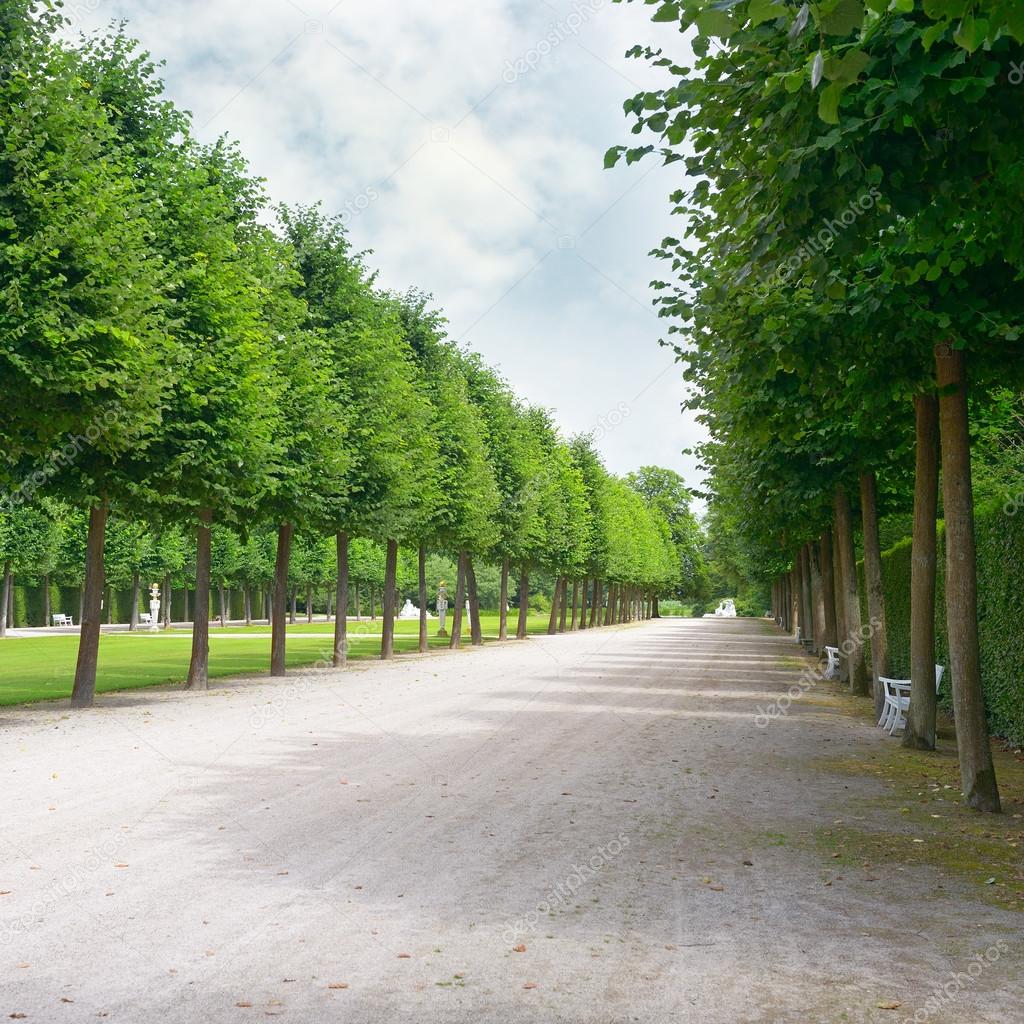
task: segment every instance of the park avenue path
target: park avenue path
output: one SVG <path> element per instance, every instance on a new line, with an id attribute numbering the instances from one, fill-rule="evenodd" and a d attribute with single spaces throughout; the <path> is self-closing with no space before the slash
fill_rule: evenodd
<path id="1" fill-rule="evenodd" d="M 702 1024 L 948 1021 L 975 1023 L 1018 1020 L 1024 994 L 1019 916 L 983 903 L 927 870 L 891 872 L 884 863 L 841 865 L 814 837 L 837 822 L 863 820 L 882 788 L 878 779 L 828 769 L 828 764 L 893 744 L 826 685 L 795 701 L 785 716 L 758 726 L 756 716 L 793 683 L 806 663 L 795 644 L 764 621 L 665 620 L 321 673 L 223 683 L 205 695 L 166 690 L 102 696 L 95 710 L 72 714 L 65 704 L 0 709 L 0 1021 L 207 1024 L 262 1021 L 444 1024 L 506 1022 Z M 947 1002 L 934 996 L 959 971 L 965 978 Z"/>

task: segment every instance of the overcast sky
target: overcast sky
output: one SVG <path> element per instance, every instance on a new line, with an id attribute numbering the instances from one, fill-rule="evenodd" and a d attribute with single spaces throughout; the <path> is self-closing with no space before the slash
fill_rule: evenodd
<path id="1" fill-rule="evenodd" d="M 620 474 L 647 463 L 673 467 L 696 485 L 694 459 L 681 453 L 701 436 L 691 414 L 680 411 L 684 387 L 671 353 L 657 344 L 665 328 L 651 308 L 649 282 L 662 271 L 647 253 L 664 235 L 682 230 L 668 215 L 668 195 L 679 183 L 679 167 L 663 169 L 657 160 L 605 172 L 602 155 L 610 145 L 631 141 L 621 103 L 656 80 L 643 63 L 623 57 L 631 44 L 659 40 L 676 58 L 683 56 L 679 35 L 649 22 L 650 7 L 602 0 L 428 0 L 66 0 L 65 12 L 86 32 L 123 17 L 143 44 L 166 63 L 164 74 L 170 98 L 193 113 L 198 137 L 208 141 L 223 133 L 237 139 L 275 202 L 322 202 L 328 211 L 348 213 L 354 246 L 371 250 L 383 286 L 401 290 L 414 285 L 432 293 L 450 320 L 450 333 L 498 367 L 523 399 L 551 408 L 566 435 L 595 429 L 609 469 Z"/>

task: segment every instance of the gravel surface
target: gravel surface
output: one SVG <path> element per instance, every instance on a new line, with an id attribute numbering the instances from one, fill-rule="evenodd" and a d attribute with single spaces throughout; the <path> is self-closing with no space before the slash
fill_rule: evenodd
<path id="1" fill-rule="evenodd" d="M 0 1021 L 218 1024 L 278 1018 L 298 1022 L 702 1022 L 862 1022 L 915 1020 L 979 1024 L 1022 1020 L 1021 918 L 978 902 L 930 873 L 837 868 L 809 837 L 833 820 L 857 820 L 879 782 L 810 770 L 811 762 L 894 743 L 832 700 L 797 699 L 786 715 L 759 729 L 756 715 L 795 681 L 803 665 L 796 645 L 760 620 L 661 620 L 326 672 L 220 683 L 206 695 L 164 690 L 102 696 L 95 710 L 72 714 L 65 703 L 0 709 L 3 783 L 0 816 Z"/>

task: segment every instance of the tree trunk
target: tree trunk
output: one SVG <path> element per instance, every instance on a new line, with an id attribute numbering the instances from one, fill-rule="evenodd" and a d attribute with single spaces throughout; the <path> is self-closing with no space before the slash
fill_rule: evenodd
<path id="1" fill-rule="evenodd" d="M 652 598 L 651 618 L 656 619 L 660 619 L 659 596 L 654 594 Z"/>
<path id="2" fill-rule="evenodd" d="M 825 644 L 835 647 L 838 641 L 834 571 L 834 561 L 831 529 L 825 529 L 819 543 L 819 562 L 824 613 L 824 623 L 823 640 Z"/>
<path id="3" fill-rule="evenodd" d="M 397 540 L 389 539 L 386 545 L 386 552 L 385 573 L 382 597 L 382 619 L 381 660 L 387 660 L 393 658 L 394 648 L 395 601 L 398 549 Z"/>
<path id="4" fill-rule="evenodd" d="M 191 620 L 189 592 L 187 582 L 186 580 L 183 584 L 183 602 L 184 624 L 190 624 Z"/>
<path id="5" fill-rule="evenodd" d="M 168 573 L 164 578 L 164 583 L 162 589 L 162 611 L 165 628 L 170 628 L 172 620 L 172 602 L 173 592 L 171 578 Z"/>
<path id="6" fill-rule="evenodd" d="M 295 624 L 297 615 L 297 586 L 293 585 L 290 589 L 289 612 L 289 624 Z"/>
<path id="7" fill-rule="evenodd" d="M 129 622 L 129 631 L 134 631 L 137 627 L 139 623 L 140 599 L 140 577 L 138 572 L 133 572 L 132 579 Z M 45 622 L 49 623 L 49 617 L 47 614 Z"/>
<path id="8" fill-rule="evenodd" d="M 551 601 L 548 629 L 548 635 L 554 635 L 557 631 L 559 605 L 562 577 L 556 577 L 554 590 Z"/>
<path id="9" fill-rule="evenodd" d="M 524 563 L 520 566 L 519 585 L 519 604 L 516 639 L 523 639 L 527 638 L 529 603 L 528 565 Z"/>
<path id="10" fill-rule="evenodd" d="M 884 706 L 884 691 L 879 681 L 879 676 L 889 676 L 886 622 L 877 503 L 877 482 L 874 470 L 860 474 L 860 487 L 862 511 L 864 566 L 869 618 L 871 627 L 872 689 L 876 716 L 881 716 Z"/>
<path id="11" fill-rule="evenodd" d="M 114 624 L 113 612 L 114 608 L 113 591 L 112 586 L 108 585 L 105 589 L 104 604 L 106 615 L 107 624 L 110 625 Z"/>
<path id="12" fill-rule="evenodd" d="M 483 642 L 479 602 L 475 573 L 470 556 L 466 553 L 465 562 L 466 582 L 470 613 L 471 635 L 471 646 L 482 646 Z"/>
<path id="13" fill-rule="evenodd" d="M 842 572 L 844 623 L 844 641 L 843 648 L 849 668 L 850 689 L 853 694 L 860 696 L 869 696 L 870 689 L 865 660 L 863 640 L 861 633 L 861 616 L 853 534 L 852 511 L 847 491 L 841 485 L 836 488 L 834 499 L 835 523 L 835 540 L 839 553 Z"/>
<path id="14" fill-rule="evenodd" d="M 218 585 L 218 596 L 219 622 L 222 629 L 226 627 L 228 615 L 227 614 L 227 598 L 223 582 L 219 580 Z"/>
<path id="15" fill-rule="evenodd" d="M 270 676 L 284 676 L 286 672 L 286 620 L 289 590 L 288 582 L 291 548 L 293 537 L 293 526 L 289 523 L 282 523 L 279 527 L 271 609 L 272 629 L 271 662 Z"/>
<path id="16" fill-rule="evenodd" d="M 358 581 L 355 586 L 355 593 L 354 597 L 355 601 L 355 614 L 357 621 L 361 621 L 360 599 L 361 601 L 360 589 Z"/>
<path id="17" fill-rule="evenodd" d="M 935 750 L 937 702 L 935 682 L 935 619 L 937 552 L 936 530 L 938 490 L 938 398 L 934 395 L 916 395 L 915 400 L 916 455 L 913 532 L 911 558 L 911 620 L 910 624 L 911 668 L 911 695 L 902 742 L 905 747 L 923 750 Z"/>
<path id="18" fill-rule="evenodd" d="M 818 650 L 818 639 L 814 630 L 813 611 L 814 603 L 812 590 L 810 566 L 809 545 L 805 543 L 801 548 L 799 554 L 799 565 L 800 571 L 802 604 L 801 608 L 802 638 L 809 643 L 810 648 L 813 652 Z"/>
<path id="19" fill-rule="evenodd" d="M 313 611 L 314 599 L 314 589 L 311 584 L 307 584 L 306 589 L 306 614 L 307 624 L 312 624 L 314 617 Z"/>
<path id="20" fill-rule="evenodd" d="M 601 625 L 599 617 L 602 600 L 602 584 L 600 579 L 595 577 L 593 584 L 590 614 L 588 628 L 594 628 Z"/>
<path id="21" fill-rule="evenodd" d="M 94 700 L 102 610 L 101 605 L 104 586 L 104 546 L 108 503 L 104 500 L 90 510 L 86 555 L 85 594 L 82 611 L 79 646 L 71 704 L 75 709 L 92 706 Z"/>
<path id="22" fill-rule="evenodd" d="M 194 690 L 208 690 L 209 636 L 211 570 L 211 537 L 212 509 L 201 509 L 196 534 L 196 594 L 191 659 L 185 689 Z"/>
<path id="23" fill-rule="evenodd" d="M 939 396 L 943 506 L 945 521 L 946 570 L 945 581 L 947 624 L 954 711 L 962 785 L 966 803 L 975 809 L 998 813 L 1001 808 L 986 720 L 982 683 L 977 614 L 977 575 L 965 352 L 941 344 L 935 349 Z"/>
<path id="24" fill-rule="evenodd" d="M 499 601 L 499 641 L 506 641 L 508 637 L 508 604 L 509 558 L 502 559 Z"/>
<path id="25" fill-rule="evenodd" d="M 811 585 L 812 601 L 812 615 L 813 631 L 815 639 L 815 649 L 818 654 L 823 654 L 826 641 L 826 626 L 825 595 L 823 582 L 820 547 L 817 542 L 810 542 L 806 547 Z"/>
<path id="26" fill-rule="evenodd" d="M 8 609 L 12 598 L 12 569 L 10 560 L 4 560 L 2 592 L 0 594 L 0 637 L 5 637 L 7 632 Z"/>
<path id="27" fill-rule="evenodd" d="M 371 583 L 369 588 L 370 608 L 370 621 L 376 621 L 377 617 L 376 604 L 376 590 L 375 585 Z"/>
<path id="28" fill-rule="evenodd" d="M 845 606 L 845 593 L 842 574 L 842 566 L 838 541 L 834 523 L 831 531 L 833 560 L 833 577 L 835 600 L 837 629 L 836 644 L 837 648 L 844 639 L 846 629 Z M 850 680 L 848 659 L 841 657 L 839 661 L 839 679 L 848 685 Z"/>
<path id="29" fill-rule="evenodd" d="M 588 594 L 590 583 L 590 577 L 584 576 L 581 582 L 580 595 L 580 605 L 578 629 L 583 630 L 587 629 L 588 601 Z"/>
<path id="30" fill-rule="evenodd" d="M 336 566 L 337 572 L 336 595 L 336 607 L 332 663 L 334 667 L 345 667 L 347 660 L 347 620 L 349 573 L 348 563 L 349 547 L 349 538 L 347 532 L 339 530 L 336 534 Z"/>
<path id="31" fill-rule="evenodd" d="M 418 581 L 419 615 L 419 627 L 418 648 L 420 653 L 427 653 L 429 649 L 428 630 L 428 598 L 426 576 L 426 551 L 425 546 L 421 544 L 418 549 Z"/>
<path id="32" fill-rule="evenodd" d="M 43 616 L 43 626 L 49 626 L 51 622 L 50 578 L 49 574 L 44 574 L 42 578 Z"/>
<path id="33" fill-rule="evenodd" d="M 571 617 L 570 631 L 577 631 L 578 627 L 580 583 L 579 579 L 574 579 L 573 583 Z"/>
<path id="34" fill-rule="evenodd" d="M 449 648 L 454 650 L 461 646 L 461 637 L 463 610 L 465 599 L 465 563 L 466 557 L 464 552 L 460 551 L 458 557 L 456 592 L 454 606 L 452 610 L 452 628 L 449 640 Z"/>
<path id="35" fill-rule="evenodd" d="M 251 589 L 250 584 L 246 583 L 243 586 L 244 621 L 246 626 L 252 626 L 252 612 Z"/>
<path id="36" fill-rule="evenodd" d="M 568 617 L 568 576 L 563 576 L 561 580 L 559 617 L 558 632 L 563 634 L 566 630 Z"/>

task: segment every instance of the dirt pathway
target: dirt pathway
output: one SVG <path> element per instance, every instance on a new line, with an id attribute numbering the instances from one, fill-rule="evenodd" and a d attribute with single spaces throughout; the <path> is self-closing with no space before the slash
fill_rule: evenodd
<path id="1" fill-rule="evenodd" d="M 794 644 L 760 621 L 666 620 L 328 673 L 223 684 L 205 696 L 155 690 L 101 698 L 99 709 L 74 716 L 62 705 L 0 709 L 3 785 L 0 809 L 0 1017 L 43 1022 L 245 1022 L 274 1017 L 297 1022 L 723 1022 L 1003 1022 L 1018 1019 L 1023 1000 L 1021 916 L 992 906 L 931 868 L 909 871 L 829 853 L 831 831 L 871 820 L 884 791 L 880 780 L 822 768 L 894 743 L 826 693 L 812 691 L 762 728 L 756 716 L 792 684 L 804 664 Z"/>

